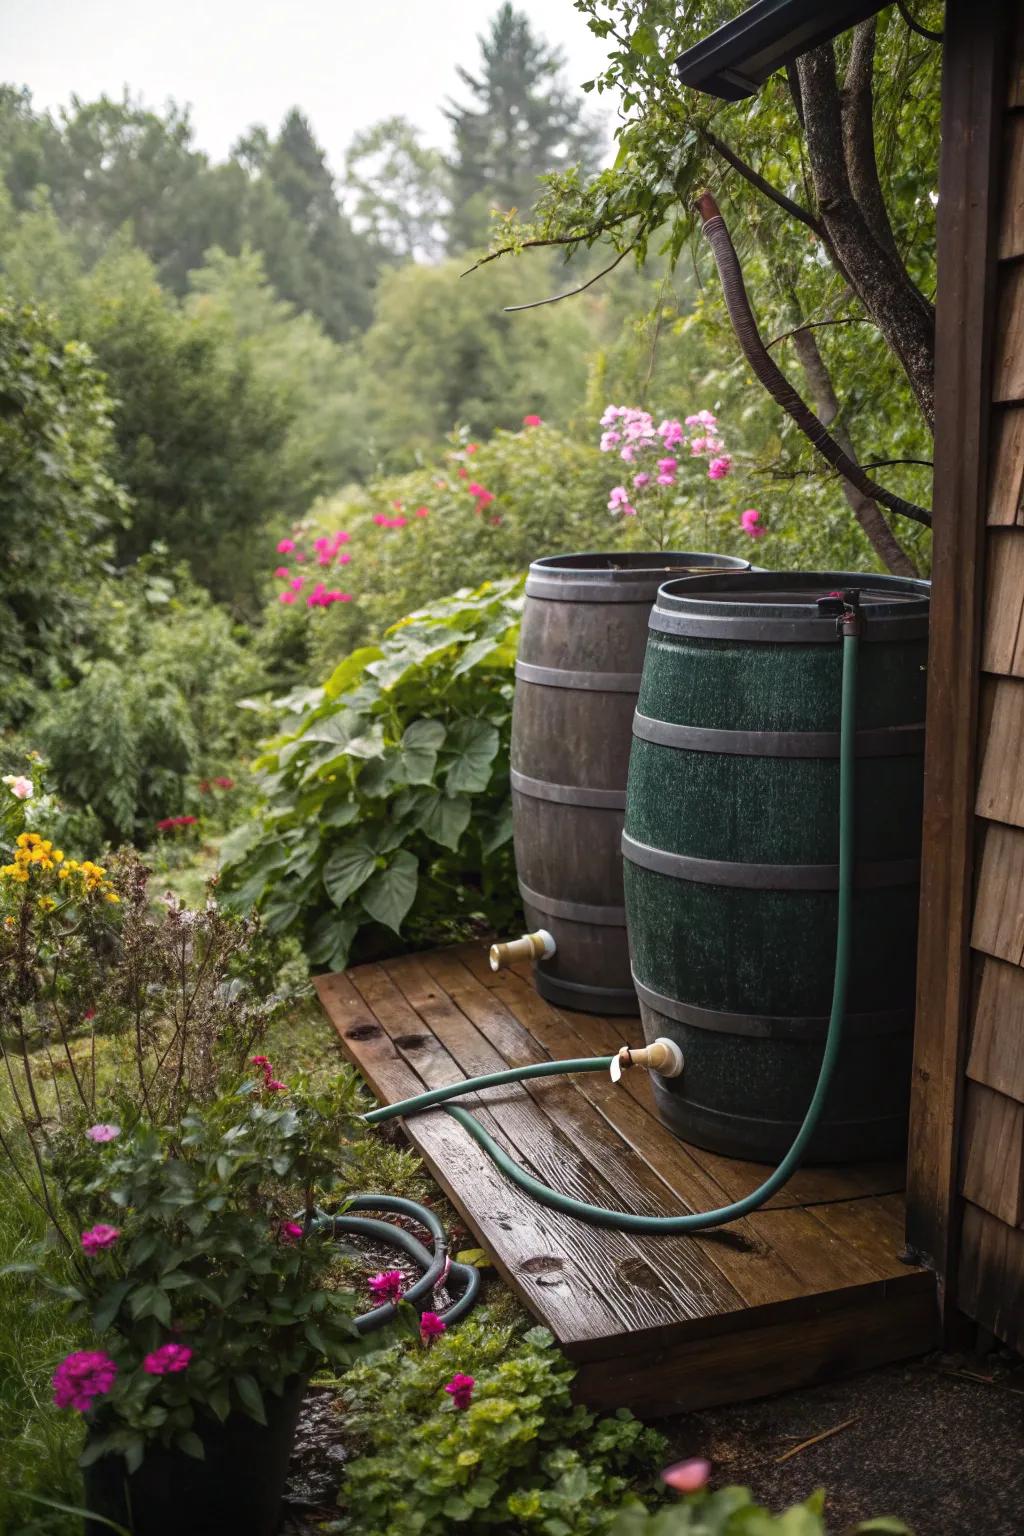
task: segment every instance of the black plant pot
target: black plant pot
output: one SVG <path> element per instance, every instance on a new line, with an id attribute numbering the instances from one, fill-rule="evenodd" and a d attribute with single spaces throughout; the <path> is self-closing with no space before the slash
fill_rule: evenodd
<path id="1" fill-rule="evenodd" d="M 266 1427 L 241 1414 L 232 1414 L 223 1424 L 210 1416 L 197 1419 L 195 1428 L 203 1442 L 206 1457 L 202 1461 L 157 1444 L 149 1448 L 138 1470 L 128 1475 L 123 1456 L 104 1456 L 84 1470 L 85 1508 L 116 1523 L 138 1536 L 274 1536 L 279 1523 L 281 1502 L 306 1382 L 297 1378 L 280 1397 L 265 1394 Z M 109 1527 L 89 1518 L 84 1536 L 109 1536 Z"/>

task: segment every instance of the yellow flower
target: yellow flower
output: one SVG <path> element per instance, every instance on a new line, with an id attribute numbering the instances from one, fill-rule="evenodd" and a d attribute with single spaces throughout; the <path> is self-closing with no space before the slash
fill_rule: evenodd
<path id="1" fill-rule="evenodd" d="M 8 916 L 4 918 L 4 925 L 5 929 L 12 930 L 16 928 L 17 924 L 15 918 L 12 916 Z"/>
<path id="2" fill-rule="evenodd" d="M 45 913 L 52 911 L 56 905 L 55 901 L 52 897 L 45 896 L 38 898 L 37 905 L 39 910 Z"/>
<path id="3" fill-rule="evenodd" d="M 64 859 L 64 854 L 62 850 L 58 849 L 53 851 L 52 857 L 55 863 L 61 863 Z"/>
<path id="4" fill-rule="evenodd" d="M 108 890 L 106 893 L 105 898 L 107 902 L 116 904 L 119 903 L 120 899 L 118 894 L 112 890 Z"/>
<path id="5" fill-rule="evenodd" d="M 63 880 L 68 878 L 71 872 L 66 866 L 60 868 L 58 871 L 58 875 L 59 879 Z"/>

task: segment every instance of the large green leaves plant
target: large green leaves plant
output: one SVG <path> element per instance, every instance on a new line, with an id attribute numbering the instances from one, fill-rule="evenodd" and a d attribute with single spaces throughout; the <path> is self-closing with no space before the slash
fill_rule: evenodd
<path id="1" fill-rule="evenodd" d="M 504 922 L 515 909 L 508 771 L 512 676 L 522 599 L 522 580 L 515 578 L 458 593 L 410 615 L 385 633 L 380 644 L 362 647 L 343 660 L 322 688 L 300 690 L 282 701 L 282 729 L 258 763 L 265 798 L 258 814 L 231 834 L 224 847 L 222 898 L 235 909 L 262 908 L 270 931 L 298 934 L 312 963 L 341 969 L 354 951 L 359 958 L 458 933 L 473 921 Z"/>

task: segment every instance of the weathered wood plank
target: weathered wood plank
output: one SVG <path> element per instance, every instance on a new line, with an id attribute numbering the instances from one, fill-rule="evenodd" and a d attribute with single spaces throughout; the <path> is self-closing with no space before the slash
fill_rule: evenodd
<path id="1" fill-rule="evenodd" d="M 959 1273 L 960 1303 L 969 1314 L 1013 1348 L 1024 1349 L 1024 1306 L 1020 1303 L 1024 1293 L 1024 1231 L 1010 1227 L 976 1206 L 968 1203 L 964 1208 L 962 1248 Z"/>
<path id="2" fill-rule="evenodd" d="M 963 1149 L 961 1189 L 964 1198 L 1010 1225 L 1019 1226 L 1024 1219 L 1024 1105 L 976 1082 L 969 1082 L 966 1089 L 962 1135 Z"/>
<path id="3" fill-rule="evenodd" d="M 601 1275 L 568 1278 L 562 1274 L 562 1242 L 556 1221 L 507 1181 L 484 1152 L 452 1118 L 440 1113 L 416 1118 L 405 1127 L 411 1140 L 470 1230 L 475 1232 L 505 1280 L 533 1313 L 544 1320 L 561 1342 L 606 1336 L 619 1330 L 621 1321 L 604 1296 Z M 461 1075 L 455 1066 L 438 1055 L 420 1061 L 425 1073 L 421 1078 L 410 1068 L 379 1021 L 345 975 L 319 977 L 315 986 L 347 1054 L 357 1065 L 381 1102 L 394 1102 Z M 483 1109 L 475 1109 L 491 1133 L 501 1140 L 501 1131 Z M 556 1259 L 555 1266 L 543 1267 L 546 1257 Z"/>
<path id="4" fill-rule="evenodd" d="M 1024 830 L 995 822 L 981 822 L 982 837 L 978 862 L 977 891 L 970 943 L 975 949 L 1017 965 L 1024 963 Z"/>
<path id="5" fill-rule="evenodd" d="M 979 747 L 980 769 L 975 807 L 978 814 L 990 819 L 1024 827 L 1024 680 L 988 677 L 983 680 L 979 724 Z"/>
<path id="6" fill-rule="evenodd" d="M 565 1275 L 572 1284 L 577 1273 L 594 1276 L 619 1320 L 619 1330 L 629 1331 L 709 1315 L 741 1305 L 740 1298 L 708 1264 L 699 1264 L 692 1253 L 685 1255 L 689 1273 L 682 1276 L 670 1262 L 662 1272 L 629 1234 L 608 1232 L 549 1213 L 562 1232 L 560 1254 L 565 1253 Z M 576 1199 L 603 1206 L 613 1206 L 621 1196 L 593 1167 L 573 1138 L 545 1114 L 526 1088 L 513 1086 L 488 1091 L 482 1096 L 512 1155 L 541 1181 L 557 1186 Z M 425 974 L 412 958 L 388 963 L 389 981 L 399 988 L 450 1055 L 456 1069 L 446 1080 L 499 1070 L 507 1064 L 446 995 L 421 982 Z M 631 1198 L 644 1202 L 643 1190 L 627 1178 Z M 361 970 L 352 974 L 358 986 L 365 984 Z M 476 1113 L 472 1099 L 465 1104 Z"/>
<path id="7" fill-rule="evenodd" d="M 978 956 L 972 1016 L 971 1040 L 967 1069 L 968 1077 L 1024 1104 L 1024 969 L 989 956 Z"/>
<path id="8" fill-rule="evenodd" d="M 706 1176 L 684 1143 L 666 1133 L 660 1122 L 604 1074 L 581 1075 L 574 1080 L 576 1088 L 597 1114 L 594 1135 L 602 1138 L 611 1133 L 624 1144 L 653 1178 L 659 1214 L 714 1209 L 730 1202 L 726 1191 Z M 697 1248 L 721 1271 L 747 1304 L 765 1305 L 821 1289 L 822 1285 L 805 1282 L 749 1221 L 732 1224 L 727 1235 L 716 1232 L 669 1240 Z M 566 1022 L 567 1016 L 544 1000 L 518 976 L 505 974 L 501 985 L 488 990 L 500 997 L 509 1015 L 541 1050 L 517 1049 L 514 1055 L 539 1060 L 542 1051 L 554 1058 L 581 1054 L 581 1042 Z M 448 979 L 456 973 L 433 969 L 441 957 L 430 957 L 427 964 L 458 1000 L 458 981 Z M 848 1284 L 850 1279 L 836 1268 L 831 1275 L 833 1285 Z M 507 1060 L 511 1054 L 498 1037 L 493 1041 Z M 666 1246 L 664 1239 L 652 1239 L 659 1257 Z M 624 1196 L 625 1190 L 616 1178 L 616 1186 Z"/>
<path id="9" fill-rule="evenodd" d="M 843 1202 L 815 1206 L 811 1213 L 826 1228 L 849 1245 L 878 1279 L 898 1279 L 906 1276 L 908 1268 L 899 1258 L 906 1244 L 901 1206 L 896 1208 L 882 1200 L 865 1199 L 854 1202 Z"/>
<path id="10" fill-rule="evenodd" d="M 986 592 L 981 664 L 986 672 L 1024 678 L 1024 529 L 998 529 L 989 534 Z"/>
<path id="11" fill-rule="evenodd" d="M 522 1085 L 535 1115 L 506 1128 L 539 1178 L 566 1193 L 595 1204 L 653 1215 L 666 1214 L 668 1191 L 646 1163 L 616 1136 L 567 1077 Z M 443 953 L 423 956 L 424 965 L 410 957 L 387 964 L 388 973 L 434 1029 L 445 1028 L 448 1046 L 466 1074 L 498 1070 L 505 1065 L 522 1065 L 549 1058 L 490 993 L 476 982 L 454 957 Z M 639 1287 L 629 1326 L 648 1326 L 659 1320 L 713 1315 L 742 1307 L 742 1299 L 698 1243 L 680 1237 L 651 1240 L 623 1233 L 610 1233 L 573 1220 L 585 1265 L 594 1264 L 592 1249 L 604 1249 L 610 1236 L 627 1257 L 619 1269 Z"/>
<path id="12" fill-rule="evenodd" d="M 1006 102 L 1009 108 L 1024 108 L 1024 24 L 1019 15 L 1014 20 L 1009 41 L 1009 76 L 1007 89 Z"/>
<path id="13" fill-rule="evenodd" d="M 998 246 L 998 255 L 1002 260 L 1024 255 L 1024 113 L 1016 111 L 1007 114 L 1005 127 L 1003 189 Z"/>
<path id="14" fill-rule="evenodd" d="M 1000 268 L 998 282 L 996 333 L 992 389 L 993 403 L 1024 400 L 1024 264 L 1010 263 Z"/>
<path id="15" fill-rule="evenodd" d="M 945 12 L 937 252 L 936 387 L 932 594 L 929 651 L 917 1002 L 912 1081 L 907 1196 L 909 1240 L 936 1268 L 942 1312 L 956 1273 L 956 1178 L 959 1114 L 970 976 L 968 950 L 973 860 L 976 729 L 992 381 L 999 173 L 1007 58 L 1007 16 L 1000 0 L 949 0 Z"/>
<path id="16" fill-rule="evenodd" d="M 988 526 L 1015 526 L 1024 524 L 1024 406 L 1008 405 L 998 408 L 993 417 L 993 445 L 987 511 Z"/>
<path id="17" fill-rule="evenodd" d="M 634 1350 L 620 1359 L 584 1361 L 573 1386 L 576 1397 L 597 1409 L 611 1410 L 627 1402 L 638 1415 L 648 1417 L 741 1401 L 816 1383 L 930 1351 L 937 1341 L 938 1331 L 934 1294 L 923 1289 L 895 1288 L 880 1301 L 876 1294 L 844 1306 L 831 1307 L 801 1321 L 796 1331 L 791 1323 L 779 1322 L 666 1346 L 656 1351 Z"/>

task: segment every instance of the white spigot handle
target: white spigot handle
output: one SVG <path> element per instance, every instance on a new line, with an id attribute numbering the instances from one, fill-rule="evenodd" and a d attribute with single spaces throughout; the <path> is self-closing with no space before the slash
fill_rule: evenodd
<path id="1" fill-rule="evenodd" d="M 635 1066 L 644 1066 L 664 1077 L 676 1077 L 682 1074 L 684 1067 L 683 1052 L 676 1042 L 666 1037 L 660 1037 L 647 1046 L 639 1048 L 622 1047 L 612 1062 L 611 1074 L 614 1081 L 618 1081 L 623 1069 Z"/>
<path id="2" fill-rule="evenodd" d="M 531 934 L 524 934 L 518 939 L 493 944 L 489 951 L 489 961 L 491 969 L 496 972 L 519 959 L 548 959 L 556 953 L 556 944 L 552 935 L 544 929 Z"/>

